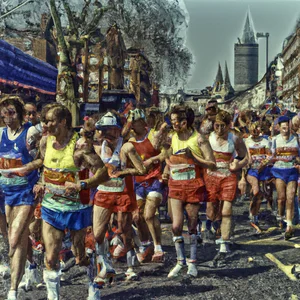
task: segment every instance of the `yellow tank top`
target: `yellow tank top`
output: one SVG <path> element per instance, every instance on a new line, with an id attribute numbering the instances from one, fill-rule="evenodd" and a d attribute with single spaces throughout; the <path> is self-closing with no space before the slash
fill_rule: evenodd
<path id="1" fill-rule="evenodd" d="M 46 149 L 44 160 L 44 165 L 46 168 L 53 169 L 58 169 L 66 171 L 74 171 L 78 170 L 78 169 L 75 164 L 74 159 L 74 154 L 76 143 L 78 139 L 78 135 L 75 131 L 71 139 L 65 148 L 57 150 L 53 148 L 53 142 L 55 141 L 55 137 L 53 136 L 48 136 L 47 140 Z"/>
<path id="2" fill-rule="evenodd" d="M 192 152 L 193 153 L 201 158 L 203 158 L 203 155 L 198 145 L 198 132 L 195 130 L 192 134 L 188 140 L 179 140 L 178 135 L 176 132 L 172 137 L 172 141 L 171 146 L 174 154 L 178 153 L 181 150 L 187 148 L 189 148 Z"/>
<path id="3" fill-rule="evenodd" d="M 45 152 L 43 176 L 46 187 L 46 192 L 42 202 L 42 206 L 55 211 L 64 212 L 74 212 L 88 207 L 88 205 L 80 203 L 80 194 L 78 192 L 76 195 L 68 196 L 65 195 L 65 182 L 71 182 L 75 183 L 79 181 L 79 168 L 76 167 L 74 160 L 74 154 L 76 143 L 78 139 L 78 134 L 74 133 L 71 139 L 64 149 L 57 150 L 52 147 L 56 137 L 50 136 L 47 139 L 46 152 Z"/>

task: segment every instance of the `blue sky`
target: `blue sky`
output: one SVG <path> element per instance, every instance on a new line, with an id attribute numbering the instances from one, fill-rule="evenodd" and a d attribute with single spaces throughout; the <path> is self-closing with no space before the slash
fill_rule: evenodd
<path id="1" fill-rule="evenodd" d="M 212 84 L 216 74 L 219 60 L 224 70 L 225 59 L 227 61 L 232 85 L 234 82 L 234 44 L 241 35 L 248 7 L 250 8 L 256 32 L 270 32 L 269 47 L 269 60 L 273 58 L 276 54 L 281 52 L 283 41 L 292 31 L 297 19 L 300 15 L 300 1 L 281 0 L 254 0 L 250 1 L 242 0 L 185 0 L 186 7 L 190 15 L 190 23 L 188 31 L 187 44 L 194 54 L 196 62 L 192 76 L 189 81 L 188 88 L 201 88 Z M 260 39 L 259 44 L 260 50 L 259 79 L 264 75 L 265 67 L 265 39 Z"/>

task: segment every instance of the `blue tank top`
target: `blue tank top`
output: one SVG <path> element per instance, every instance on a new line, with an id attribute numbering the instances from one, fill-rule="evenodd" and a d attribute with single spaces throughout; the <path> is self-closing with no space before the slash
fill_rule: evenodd
<path id="1" fill-rule="evenodd" d="M 4 169 L 17 168 L 30 162 L 34 160 L 29 153 L 26 146 L 26 140 L 28 129 L 32 126 L 29 124 L 24 124 L 24 129 L 22 133 L 14 140 L 10 140 L 8 137 L 7 128 L 3 129 L 2 137 L 0 145 L 0 169 Z M 21 189 L 28 188 L 32 189 L 32 188 L 36 183 L 38 179 L 38 171 L 36 170 L 31 172 L 25 176 L 16 176 L 12 178 L 8 178 L 3 176 L 0 177 L 0 184 L 3 190 L 13 190 L 15 191 Z"/>

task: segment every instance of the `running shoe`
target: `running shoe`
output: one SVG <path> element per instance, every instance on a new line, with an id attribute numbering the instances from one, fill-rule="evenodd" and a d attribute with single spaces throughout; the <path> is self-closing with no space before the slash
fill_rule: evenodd
<path id="1" fill-rule="evenodd" d="M 17 300 L 17 291 L 11 290 L 8 292 L 7 299 L 8 300 Z"/>
<path id="2" fill-rule="evenodd" d="M 100 290 L 98 285 L 96 284 L 89 283 L 88 296 L 87 300 L 100 300 Z"/>
<path id="3" fill-rule="evenodd" d="M 286 231 L 284 235 L 284 239 L 287 240 L 288 240 L 295 236 L 295 231 L 293 230 L 289 231 Z"/>
<path id="4" fill-rule="evenodd" d="M 154 247 L 152 243 L 151 243 L 145 247 L 147 248 L 142 252 L 137 253 L 137 257 L 139 262 L 142 263 L 147 263 L 151 261 L 154 254 Z"/>
<path id="5" fill-rule="evenodd" d="M 187 275 L 191 276 L 192 277 L 196 278 L 198 274 L 197 267 L 195 262 L 187 262 L 188 268 Z"/>
<path id="6" fill-rule="evenodd" d="M 154 253 L 152 257 L 152 260 L 151 261 L 156 263 L 160 263 L 164 261 L 165 257 L 165 253 L 162 251 L 158 251 Z"/>
<path id="7" fill-rule="evenodd" d="M 133 281 L 138 279 L 138 275 L 134 272 L 132 268 L 128 268 L 126 272 L 125 273 L 127 282 L 128 281 Z"/>
<path id="8" fill-rule="evenodd" d="M 178 277 L 183 269 L 186 268 L 186 265 L 178 262 L 177 263 L 175 266 L 175 267 L 172 268 L 168 275 L 168 278 L 174 278 Z"/>

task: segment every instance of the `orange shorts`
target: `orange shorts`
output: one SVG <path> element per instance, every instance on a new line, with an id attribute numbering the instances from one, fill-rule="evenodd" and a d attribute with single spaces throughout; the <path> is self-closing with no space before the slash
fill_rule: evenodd
<path id="1" fill-rule="evenodd" d="M 223 177 L 213 176 L 206 174 L 204 178 L 205 178 L 205 183 L 208 195 L 208 201 L 210 202 L 223 201 L 227 201 L 232 202 L 235 198 L 237 187 L 237 178 L 236 174 L 232 173 L 231 175 L 227 177 Z"/>
<path id="2" fill-rule="evenodd" d="M 108 209 L 113 210 L 113 212 L 133 212 L 137 207 L 137 203 L 135 197 L 130 197 L 129 193 L 123 192 L 117 193 L 109 192 L 105 192 L 99 191 L 95 194 L 94 201 L 94 205 L 102 207 Z"/>
<path id="3" fill-rule="evenodd" d="M 186 180 L 174 180 L 170 179 L 168 183 L 169 191 L 168 197 L 171 198 L 175 199 L 180 200 L 186 203 L 196 203 L 203 202 L 204 200 L 204 195 L 205 189 L 204 182 L 202 178 L 196 178 L 198 179 Z"/>

